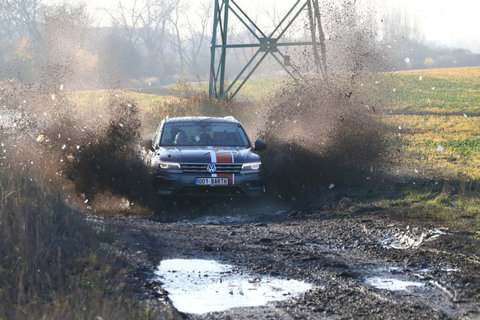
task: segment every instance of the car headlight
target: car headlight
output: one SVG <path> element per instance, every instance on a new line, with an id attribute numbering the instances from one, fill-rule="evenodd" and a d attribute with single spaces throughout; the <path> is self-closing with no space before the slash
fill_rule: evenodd
<path id="1" fill-rule="evenodd" d="M 249 163 L 244 163 L 242 166 L 242 173 L 246 173 L 257 172 L 260 170 L 261 162 L 253 162 Z"/>
<path id="2" fill-rule="evenodd" d="M 158 161 L 157 163 L 157 167 L 159 170 L 166 171 L 177 172 L 181 172 L 181 167 L 179 163 L 166 161 Z"/>

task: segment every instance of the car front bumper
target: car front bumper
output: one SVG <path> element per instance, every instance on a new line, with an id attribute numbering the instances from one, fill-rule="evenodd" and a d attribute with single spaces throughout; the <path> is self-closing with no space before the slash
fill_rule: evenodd
<path id="1" fill-rule="evenodd" d="M 162 172 L 154 174 L 154 187 L 160 196 L 202 196 L 207 197 L 224 196 L 257 196 L 262 194 L 264 189 L 261 179 L 260 173 L 234 174 L 229 178 L 229 184 L 225 186 L 201 186 L 195 184 L 196 178 L 211 177 L 211 174 L 193 173 L 179 173 Z"/>

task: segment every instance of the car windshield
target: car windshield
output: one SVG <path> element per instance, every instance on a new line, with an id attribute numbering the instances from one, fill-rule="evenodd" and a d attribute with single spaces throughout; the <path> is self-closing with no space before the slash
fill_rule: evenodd
<path id="1" fill-rule="evenodd" d="M 165 123 L 163 130 L 160 145 L 165 146 L 230 146 L 249 147 L 249 141 L 241 125 L 237 123 L 219 122 L 196 121 L 194 122 L 181 122 Z"/>

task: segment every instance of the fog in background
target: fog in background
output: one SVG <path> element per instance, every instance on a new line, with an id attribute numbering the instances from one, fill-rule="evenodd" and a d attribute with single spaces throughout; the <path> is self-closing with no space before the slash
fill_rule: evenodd
<path id="1" fill-rule="evenodd" d="M 158 87 L 181 80 L 207 81 L 210 67 L 210 46 L 212 27 L 213 1 L 161 0 L 106 0 L 87 4 L 73 1 L 31 0 L 2 0 L 0 4 L 0 80 L 16 80 L 38 86 L 57 88 L 60 84 L 67 89 L 124 88 Z M 361 63 L 365 71 L 382 71 L 421 68 L 452 67 L 480 65 L 480 54 L 474 54 L 470 50 L 441 47 L 426 38 L 421 21 L 405 4 L 389 0 L 381 9 L 372 1 L 329 1 L 320 1 L 323 26 L 325 30 L 327 54 L 329 72 L 345 72 L 355 66 L 358 57 L 348 56 L 348 46 L 366 42 L 368 50 L 362 53 L 376 64 Z M 271 31 L 289 8 L 286 1 L 256 4 L 250 1 L 245 3 L 245 10 L 266 32 Z M 230 49 L 227 61 L 227 78 L 232 79 L 255 52 L 251 49 Z M 308 19 L 306 12 L 291 27 L 282 41 L 296 41 L 309 40 Z M 257 41 L 232 15 L 230 19 L 229 43 L 249 43 Z M 255 71 L 254 77 L 261 78 L 282 77 L 286 75 L 272 58 Z M 309 48 L 292 48 L 283 52 L 291 57 L 292 63 L 301 66 L 303 60 L 310 55 Z M 363 25 L 369 25 L 368 32 L 356 33 L 355 20 L 348 23 L 337 23 L 361 16 Z M 343 29 L 331 28 L 335 25 L 345 25 Z M 426 6 L 420 14 L 425 14 Z"/>

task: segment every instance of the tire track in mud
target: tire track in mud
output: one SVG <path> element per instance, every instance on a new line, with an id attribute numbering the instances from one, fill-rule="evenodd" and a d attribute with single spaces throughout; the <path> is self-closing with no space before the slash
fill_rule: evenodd
<path id="1" fill-rule="evenodd" d="M 476 264 L 472 265 L 469 260 L 478 258 L 479 241 L 465 235 L 453 234 L 444 234 L 415 248 L 395 249 L 382 246 L 380 239 L 382 229 L 409 230 L 407 226 L 401 222 L 372 215 L 351 217 L 325 216 L 313 214 L 300 218 L 285 217 L 274 221 L 262 220 L 221 224 L 159 223 L 147 220 L 119 219 L 105 221 L 116 227 L 122 238 L 116 245 L 126 249 L 124 254 L 133 255 L 140 250 L 145 254 L 137 261 L 148 261 L 151 272 L 161 260 L 169 258 L 200 258 L 211 259 L 234 265 L 239 268 L 266 275 L 306 281 L 313 284 L 314 288 L 302 296 L 281 302 L 272 302 L 262 307 L 234 309 L 202 315 L 183 314 L 184 319 L 247 319 L 253 317 L 260 319 L 280 318 L 285 319 L 349 318 L 364 319 L 473 319 L 480 314 L 480 272 Z M 376 288 L 364 282 L 370 277 L 378 277 L 382 279 L 417 281 L 422 286 L 396 291 Z M 461 245 L 465 248 L 446 252 L 446 247 Z M 417 225 L 417 230 L 429 230 L 426 226 Z"/>

